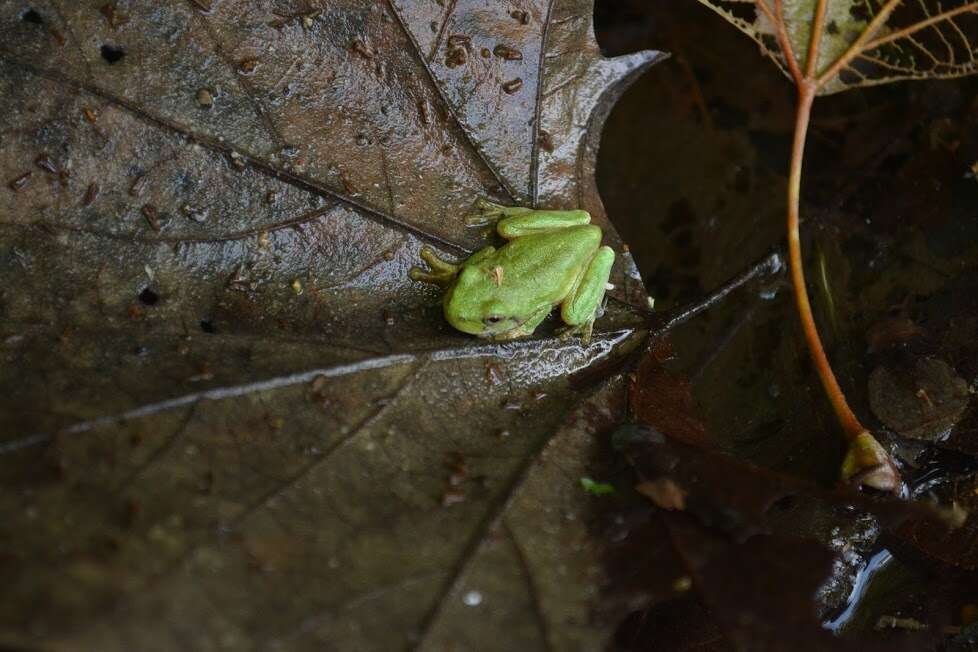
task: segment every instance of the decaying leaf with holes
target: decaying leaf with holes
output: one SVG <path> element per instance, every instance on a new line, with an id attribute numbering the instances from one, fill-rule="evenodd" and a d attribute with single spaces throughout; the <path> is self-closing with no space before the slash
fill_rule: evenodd
<path id="1" fill-rule="evenodd" d="M 831 0 L 825 4 L 815 74 L 821 81 L 819 94 L 830 94 L 854 87 L 874 85 L 897 80 L 958 77 L 978 72 L 978 3 L 973 0 Z M 778 15 L 782 16 L 788 42 L 800 59 L 809 51 L 819 0 L 700 0 L 757 42 L 763 51 L 790 77 L 791 67 L 779 42 Z"/>

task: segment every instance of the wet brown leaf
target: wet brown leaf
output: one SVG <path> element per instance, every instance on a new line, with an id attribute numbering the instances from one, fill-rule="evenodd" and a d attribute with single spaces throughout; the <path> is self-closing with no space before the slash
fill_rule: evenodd
<path id="1" fill-rule="evenodd" d="M 712 442 L 703 424 L 696 415 L 695 405 L 689 380 L 682 375 L 669 371 L 663 364 L 673 355 L 668 341 L 660 340 L 653 343 L 638 365 L 631 391 L 631 406 L 636 420 L 653 426 L 661 433 L 674 440 L 696 445 L 709 446 Z"/>
<path id="2" fill-rule="evenodd" d="M 905 437 L 930 441 L 940 441 L 946 439 L 963 414 L 971 397 L 967 381 L 957 375 L 954 369 L 940 359 L 928 357 L 918 357 L 876 367 L 869 379 L 869 401 L 874 414 L 889 428 Z"/>
<path id="3" fill-rule="evenodd" d="M 804 480 L 763 468 L 715 450 L 691 400 L 688 381 L 680 374 L 666 372 L 662 364 L 670 359 L 670 346 L 660 341 L 650 348 L 640 365 L 630 396 L 634 413 L 647 424 L 619 429 L 614 439 L 623 449 L 636 474 L 635 490 L 658 509 L 632 513 L 606 556 L 612 582 L 608 602 L 626 602 L 634 611 L 622 623 L 616 638 L 623 649 L 650 649 L 664 636 L 677 650 L 710 649 L 765 650 L 799 649 L 919 650 L 924 638 L 903 637 L 892 640 L 840 640 L 820 625 L 818 611 L 824 607 L 815 596 L 830 582 L 838 582 L 838 551 L 829 548 L 798 514 L 785 518 L 793 503 L 817 504 L 828 515 L 832 508 L 854 508 L 874 516 L 882 527 L 893 529 L 906 523 L 947 533 L 950 529 L 947 517 L 929 506 L 890 499 L 876 501 L 849 490 L 825 491 Z M 659 613 L 681 611 L 675 626 L 665 626 Z M 852 521 L 852 512 L 842 519 Z"/>
<path id="4" fill-rule="evenodd" d="M 737 650 L 833 649 L 852 650 L 920 650 L 924 639 L 911 637 L 882 640 L 839 640 L 819 624 L 816 594 L 832 575 L 837 555 L 793 519 L 784 520 L 779 513 L 796 501 L 814 501 L 828 506 L 849 507 L 874 515 L 887 529 L 907 523 L 944 534 L 951 531 L 942 516 L 928 506 L 890 499 L 875 501 L 850 491 L 824 491 L 805 481 L 742 462 L 730 456 L 668 440 L 651 430 L 638 428 L 628 433 L 628 455 L 641 482 L 636 489 L 661 508 L 638 517 L 620 544 L 609 551 L 611 575 L 620 579 L 612 590 L 631 590 L 651 605 L 650 617 L 672 601 L 694 595 L 713 617 L 702 625 L 705 632 L 718 627 L 725 642 Z M 662 504 L 659 494 L 650 496 L 649 486 L 668 486 L 684 494 L 683 504 Z M 626 621 L 624 632 L 646 641 L 659 630 Z M 701 644 L 719 645 L 713 636 L 705 642 L 695 641 L 676 649 L 694 649 Z M 947 536 L 956 540 L 963 534 L 956 530 Z"/>
<path id="5" fill-rule="evenodd" d="M 679 596 L 642 612 L 636 612 L 623 624 L 616 636 L 617 650 L 642 652 L 658 646 L 676 652 L 724 652 L 734 649 L 726 642 L 709 613 L 695 597 L 687 594 Z"/>
<path id="6" fill-rule="evenodd" d="M 524 3 L 520 12 L 473 2 L 253 2 L 241 0 L 113 3 L 110 17 L 103 1 L 0 1 L 0 178 L 13 184 L 0 190 L 0 341 L 2 525 L 0 640 L 14 644 L 54 643 L 85 649 L 259 647 L 366 649 L 469 647 L 488 640 L 497 649 L 596 647 L 607 631 L 591 619 L 594 555 L 578 518 L 584 498 L 578 485 L 593 433 L 616 420 L 623 389 L 610 384 L 593 398 L 569 387 L 565 377 L 634 339 L 629 312 L 613 309 L 589 349 L 547 337 L 507 344 L 480 342 L 451 331 L 441 318 L 438 293 L 406 277 L 422 243 L 461 257 L 485 242 L 461 220 L 475 199 L 590 210 L 617 248 L 591 177 L 601 123 L 618 91 L 658 57 L 648 52 L 617 59 L 601 58 L 591 32 L 591 0 Z M 58 176 L 34 165 L 42 154 Z"/>
<path id="7" fill-rule="evenodd" d="M 955 505 L 967 518 L 960 528 L 951 532 L 937 531 L 923 523 L 909 523 L 900 529 L 899 536 L 927 558 L 953 570 L 957 574 L 965 571 L 975 574 L 978 570 L 978 475 L 971 475 L 944 484 L 937 492 L 941 499 L 947 503 Z"/>

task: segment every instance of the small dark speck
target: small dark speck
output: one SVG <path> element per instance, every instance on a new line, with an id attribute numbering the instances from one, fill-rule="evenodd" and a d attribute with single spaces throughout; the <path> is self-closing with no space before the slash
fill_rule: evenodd
<path id="1" fill-rule="evenodd" d="M 124 50 L 120 47 L 105 44 L 101 46 L 100 50 L 102 58 L 110 64 L 114 64 L 121 60 L 126 54 Z"/>
<path id="2" fill-rule="evenodd" d="M 29 9 L 21 15 L 21 19 L 25 22 L 27 22 L 39 25 L 43 25 L 44 21 L 43 17 L 34 9 Z"/>
<path id="3" fill-rule="evenodd" d="M 506 93 L 511 95 L 516 93 L 522 88 L 523 84 L 523 80 L 521 78 L 517 78 L 502 84 L 502 88 Z"/>
<path id="4" fill-rule="evenodd" d="M 523 59 L 523 54 L 518 50 L 505 44 L 499 44 L 494 48 L 493 52 L 496 56 L 509 61 L 519 61 Z"/>
<path id="5" fill-rule="evenodd" d="M 691 231 L 687 229 L 682 229 L 674 236 L 673 241 L 675 246 L 681 249 L 689 248 L 693 242 L 693 236 Z"/>
<path id="6" fill-rule="evenodd" d="M 741 193 L 747 193 L 751 190 L 752 172 L 750 168 L 745 166 L 740 166 L 736 171 L 733 181 L 733 186 L 735 190 Z"/>
<path id="7" fill-rule="evenodd" d="M 248 57 L 238 62 L 238 69 L 241 74 L 248 75 L 254 74 L 258 70 L 259 60 L 255 57 Z"/>
<path id="8" fill-rule="evenodd" d="M 100 191 L 100 186 L 96 183 L 92 182 L 88 187 L 85 194 L 83 201 L 83 205 L 87 207 L 88 206 L 92 205 L 97 198 Z"/>
<path id="9" fill-rule="evenodd" d="M 210 320 L 201 320 L 199 324 L 202 331 L 209 334 L 216 334 L 216 328 Z"/>
<path id="10" fill-rule="evenodd" d="M 147 287 L 142 290 L 139 294 L 138 297 L 141 303 L 148 306 L 156 305 L 160 299 L 159 295 L 151 289 Z"/>
<path id="11" fill-rule="evenodd" d="M 8 183 L 8 187 L 15 192 L 18 192 L 26 186 L 27 186 L 33 173 L 28 171 L 15 178 Z"/>
<path id="12" fill-rule="evenodd" d="M 796 497 L 791 495 L 785 495 L 777 500 L 770 506 L 768 511 L 786 511 L 792 509 L 797 503 Z"/>

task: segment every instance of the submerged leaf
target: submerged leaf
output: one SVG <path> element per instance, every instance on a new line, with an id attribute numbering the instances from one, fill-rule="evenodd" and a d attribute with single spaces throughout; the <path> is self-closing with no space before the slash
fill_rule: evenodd
<path id="1" fill-rule="evenodd" d="M 942 484 L 936 491 L 941 500 L 954 505 L 965 520 L 959 528 L 952 531 L 936 531 L 925 523 L 908 523 L 900 529 L 899 536 L 925 557 L 957 572 L 978 573 L 978 473 Z"/>
<path id="2" fill-rule="evenodd" d="M 968 384 L 944 361 L 929 357 L 920 357 L 897 364 L 882 365 L 873 371 L 869 379 L 869 401 L 874 414 L 889 428 L 905 437 L 930 441 L 941 441 L 947 438 L 964 413 L 971 397 Z"/>

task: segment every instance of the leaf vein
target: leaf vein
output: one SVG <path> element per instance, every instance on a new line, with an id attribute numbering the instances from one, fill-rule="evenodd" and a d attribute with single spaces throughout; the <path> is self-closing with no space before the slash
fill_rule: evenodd
<path id="1" fill-rule="evenodd" d="M 531 206 L 537 209 L 539 198 L 540 150 L 542 108 L 544 99 L 543 90 L 546 79 L 545 75 L 548 43 L 550 28 L 554 6 L 554 0 L 549 0 L 544 18 L 541 38 L 540 59 L 538 64 L 537 77 L 538 82 L 536 99 L 533 118 L 533 141 L 531 146 L 530 195 Z"/>
<path id="2" fill-rule="evenodd" d="M 67 77 L 59 72 L 40 68 L 17 58 L 4 48 L 0 48 L 0 61 L 20 68 L 34 75 L 81 90 L 133 115 L 147 123 L 179 135 L 207 149 L 226 155 L 237 154 L 257 171 L 281 182 L 317 195 L 342 202 L 376 222 L 403 232 L 408 232 L 427 242 L 438 245 L 457 253 L 468 254 L 472 251 L 465 246 L 424 230 L 370 205 L 324 186 L 312 179 L 278 168 L 269 161 L 233 147 L 212 137 L 196 133 L 161 116 L 154 115 L 127 99 L 115 95 L 94 85 Z"/>
<path id="3" fill-rule="evenodd" d="M 280 148 L 285 146 L 284 139 L 269 115 L 263 109 L 249 81 L 238 72 L 238 66 L 228 56 L 222 47 L 207 18 L 202 12 L 191 11 L 197 21 L 201 24 L 211 41 L 215 52 L 228 68 L 231 75 L 242 90 L 253 110 L 273 141 Z"/>
<path id="4" fill-rule="evenodd" d="M 514 190 L 498 169 L 492 164 L 483 150 L 479 145 L 475 135 L 470 132 L 458 115 L 455 106 L 450 103 L 426 58 L 422 55 L 420 46 L 394 4 L 393 0 L 386 0 L 388 6 L 400 28 L 410 43 L 428 78 L 456 126 L 479 159 L 507 194 L 509 198 L 515 201 L 517 197 Z"/>
<path id="5" fill-rule="evenodd" d="M 428 58 L 429 63 L 433 62 L 444 39 L 445 32 L 456 7 L 457 0 L 450 0 L 446 13 L 435 40 Z"/>

